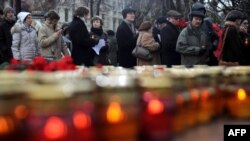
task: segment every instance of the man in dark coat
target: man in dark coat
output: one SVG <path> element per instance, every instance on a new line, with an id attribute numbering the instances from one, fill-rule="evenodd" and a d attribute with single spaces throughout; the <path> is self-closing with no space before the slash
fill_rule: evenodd
<path id="1" fill-rule="evenodd" d="M 89 16 L 89 9 L 86 7 L 79 7 L 75 12 L 74 18 L 69 27 L 69 35 L 70 39 L 72 42 L 72 57 L 74 61 L 75 64 L 78 65 L 93 66 L 94 64 L 94 58 L 96 54 L 92 48 L 94 46 L 99 42 L 91 38 L 85 23 Z"/>
<path id="2" fill-rule="evenodd" d="M 135 48 L 136 44 L 137 37 L 136 30 L 133 23 L 135 18 L 135 10 L 131 8 L 126 8 L 122 11 L 123 19 L 124 19 L 119 26 L 117 30 L 116 39 L 117 37 L 118 51 L 118 61 L 120 66 L 127 68 L 131 68 L 135 66 L 136 64 L 136 59 L 133 55 L 132 57 L 132 50 Z"/>
<path id="3" fill-rule="evenodd" d="M 12 36 L 10 30 L 15 23 L 16 18 L 15 17 L 15 13 L 13 8 L 8 7 L 6 8 L 5 8 L 3 12 L 4 14 L 4 18 L 0 23 L 0 64 L 4 62 L 9 62 L 13 57 L 11 49 L 12 41 Z"/>
<path id="4" fill-rule="evenodd" d="M 181 16 L 182 15 L 178 12 L 174 10 L 171 10 L 167 12 L 167 20 L 168 18 L 167 24 L 161 31 L 161 46 L 162 44 L 161 51 L 161 60 L 162 64 L 167 65 L 167 67 L 171 67 L 173 65 L 180 65 L 181 63 L 181 57 L 180 53 L 176 52 L 176 44 L 178 37 L 180 33 L 180 29 L 177 27 L 178 21 L 178 20 Z"/>
<path id="5" fill-rule="evenodd" d="M 153 36 L 156 42 L 158 42 L 160 44 L 161 43 L 160 40 L 160 32 L 162 28 L 166 26 L 167 20 L 168 19 L 164 16 L 160 16 L 162 17 L 158 17 L 155 24 L 153 28 Z"/>

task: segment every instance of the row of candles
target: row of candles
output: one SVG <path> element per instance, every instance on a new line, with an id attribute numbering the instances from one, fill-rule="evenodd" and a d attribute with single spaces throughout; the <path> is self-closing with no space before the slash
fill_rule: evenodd
<path id="1" fill-rule="evenodd" d="M 114 67 L 92 68 L 70 72 L 43 73 L 35 72 L 26 72 L 22 73 L 8 72 L 0 72 L 0 140 L 7 141 L 17 140 L 26 141 L 97 141 L 101 140 L 106 141 L 136 141 L 140 140 L 147 141 L 163 141 L 172 140 L 173 137 L 197 125 L 207 123 L 218 117 L 227 115 L 237 119 L 250 119 L 250 115 L 249 81 L 250 68 L 246 67 L 234 67 L 230 68 L 198 66 L 195 68 L 184 68 L 180 66 L 169 69 L 161 66 L 145 66 L 141 67 L 137 67 L 133 70 L 129 70 Z"/>

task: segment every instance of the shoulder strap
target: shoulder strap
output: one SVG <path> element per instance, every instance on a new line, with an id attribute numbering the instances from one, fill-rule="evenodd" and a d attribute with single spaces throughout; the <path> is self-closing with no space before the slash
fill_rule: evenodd
<path id="1" fill-rule="evenodd" d="M 220 60 L 222 57 L 223 52 L 222 54 L 224 47 L 225 41 L 228 31 L 229 27 L 227 27 L 224 34 L 222 44 L 221 53 L 219 57 Z"/>

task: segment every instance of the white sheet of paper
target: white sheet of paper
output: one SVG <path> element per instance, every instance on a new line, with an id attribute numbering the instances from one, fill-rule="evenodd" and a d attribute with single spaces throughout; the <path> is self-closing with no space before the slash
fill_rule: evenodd
<path id="1" fill-rule="evenodd" d="M 93 48 L 97 55 L 99 55 L 100 49 L 105 46 L 105 40 L 104 39 L 100 39 L 97 45 L 96 44 Z"/>

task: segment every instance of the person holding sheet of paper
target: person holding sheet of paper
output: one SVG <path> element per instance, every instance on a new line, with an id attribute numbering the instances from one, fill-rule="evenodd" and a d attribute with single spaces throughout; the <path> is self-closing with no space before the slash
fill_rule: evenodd
<path id="1" fill-rule="evenodd" d="M 107 38 L 108 40 L 108 36 L 107 33 L 104 32 L 102 27 L 103 25 L 103 20 L 98 16 L 94 16 L 91 21 L 91 26 L 92 24 L 91 30 L 91 34 L 90 32 L 91 38 L 92 38 L 100 42 L 93 47 L 93 49 L 96 54 L 96 56 L 94 60 L 94 64 L 109 65 L 110 63 L 110 61 L 108 59 L 108 52 L 109 48 Z"/>

